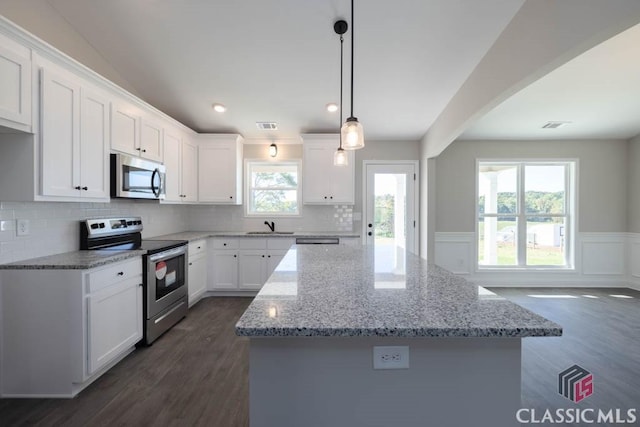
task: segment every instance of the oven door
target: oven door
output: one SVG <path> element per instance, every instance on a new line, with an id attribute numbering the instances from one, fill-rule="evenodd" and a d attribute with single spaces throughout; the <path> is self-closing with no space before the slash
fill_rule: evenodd
<path id="1" fill-rule="evenodd" d="M 151 318 L 167 308 L 183 297 L 187 295 L 187 276 L 186 259 L 188 246 L 183 246 L 147 256 L 146 282 L 147 314 L 147 318 Z"/>

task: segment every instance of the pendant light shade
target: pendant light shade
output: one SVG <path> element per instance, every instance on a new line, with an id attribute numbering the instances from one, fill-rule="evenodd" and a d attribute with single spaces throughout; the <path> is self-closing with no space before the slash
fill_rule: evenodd
<path id="1" fill-rule="evenodd" d="M 351 37 L 351 112 L 350 117 L 347 118 L 341 129 L 341 136 L 344 149 L 349 150 L 354 150 L 364 148 L 364 133 L 362 125 L 354 115 L 353 111 L 354 95 L 354 40 L 355 36 L 354 15 L 354 0 L 351 0 L 351 26 L 352 30 Z"/>
<path id="2" fill-rule="evenodd" d="M 340 111 L 340 125 L 342 122 L 342 100 L 343 78 L 343 34 L 348 30 L 348 24 L 343 20 L 338 20 L 334 25 L 334 31 L 340 35 L 340 103 L 339 107 Z M 343 147 L 343 142 L 342 131 L 339 135 L 340 141 L 339 147 L 334 154 L 334 166 L 348 166 L 348 157 Z"/>
<path id="3" fill-rule="evenodd" d="M 338 148 L 334 154 L 334 165 L 339 166 L 347 166 L 348 164 L 348 159 L 347 152 L 341 147 L 339 148 Z"/>
<path id="4" fill-rule="evenodd" d="M 364 139 L 363 128 L 362 126 L 355 117 L 349 117 L 343 125 L 341 129 L 341 136 L 343 143 L 343 148 L 346 150 L 352 150 L 359 149 L 364 147 Z"/>

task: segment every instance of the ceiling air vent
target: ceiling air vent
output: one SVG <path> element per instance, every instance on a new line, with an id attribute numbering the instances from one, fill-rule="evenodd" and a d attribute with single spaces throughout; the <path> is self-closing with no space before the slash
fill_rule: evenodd
<path id="1" fill-rule="evenodd" d="M 263 130 L 277 130 L 278 128 L 277 123 L 273 122 L 256 122 L 256 125 L 258 129 Z"/>
<path id="2" fill-rule="evenodd" d="M 564 121 L 551 121 L 549 122 L 542 126 L 543 129 L 556 129 L 568 124 L 572 122 Z"/>

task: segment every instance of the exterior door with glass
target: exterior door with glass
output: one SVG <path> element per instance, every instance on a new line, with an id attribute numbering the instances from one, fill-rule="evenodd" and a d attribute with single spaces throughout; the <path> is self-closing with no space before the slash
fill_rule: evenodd
<path id="1" fill-rule="evenodd" d="M 389 259 L 402 255 L 405 249 L 418 255 L 418 206 L 417 201 L 418 187 L 418 161 L 382 162 L 364 161 L 364 227 L 363 234 L 368 245 L 375 245 L 377 251 L 385 248 L 392 253 L 396 254 Z"/>

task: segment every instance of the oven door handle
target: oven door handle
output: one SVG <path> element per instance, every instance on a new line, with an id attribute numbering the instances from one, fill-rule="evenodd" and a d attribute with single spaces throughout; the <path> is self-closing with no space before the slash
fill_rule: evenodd
<path id="1" fill-rule="evenodd" d="M 186 253 L 186 246 L 181 247 L 165 251 L 152 255 L 148 258 L 150 262 L 155 262 L 165 260 L 176 256 L 181 255 Z"/>

